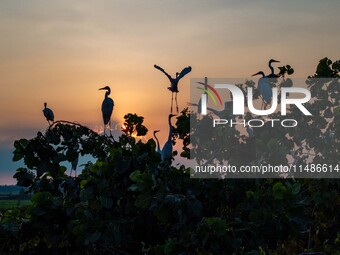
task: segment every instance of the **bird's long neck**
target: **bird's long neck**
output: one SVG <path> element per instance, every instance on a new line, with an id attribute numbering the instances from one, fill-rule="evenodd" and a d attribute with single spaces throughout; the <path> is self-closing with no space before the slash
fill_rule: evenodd
<path id="1" fill-rule="evenodd" d="M 157 150 L 160 151 L 160 146 L 158 138 L 157 139 L 156 134 L 154 131 L 154 138 L 156 139 L 157 145 Z"/>
<path id="2" fill-rule="evenodd" d="M 272 66 L 272 62 L 270 61 L 268 65 L 271 71 L 271 74 L 274 74 L 274 68 Z"/>
<path id="3" fill-rule="evenodd" d="M 111 91 L 109 90 L 107 90 L 105 94 L 105 98 L 106 98 L 110 95 Z"/>
<path id="4" fill-rule="evenodd" d="M 172 138 L 172 130 L 173 128 L 171 122 L 171 117 L 173 116 L 169 116 L 168 122 L 169 126 L 169 133 L 168 140 L 169 142 Z"/>

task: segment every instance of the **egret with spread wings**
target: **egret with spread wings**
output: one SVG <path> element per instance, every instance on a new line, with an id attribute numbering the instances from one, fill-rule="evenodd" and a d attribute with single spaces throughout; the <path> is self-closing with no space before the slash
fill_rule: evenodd
<path id="1" fill-rule="evenodd" d="M 177 114 L 178 112 L 177 93 L 179 92 L 178 87 L 179 80 L 182 78 L 192 70 L 191 66 L 189 66 L 185 68 L 179 73 L 177 71 L 176 76 L 176 78 L 172 78 L 164 69 L 156 65 L 154 65 L 154 67 L 162 72 L 167 76 L 170 81 L 170 87 L 167 88 L 172 92 L 171 107 L 171 112 L 172 114 L 173 102 L 173 95 L 175 92 L 175 98 L 176 106 Z"/>

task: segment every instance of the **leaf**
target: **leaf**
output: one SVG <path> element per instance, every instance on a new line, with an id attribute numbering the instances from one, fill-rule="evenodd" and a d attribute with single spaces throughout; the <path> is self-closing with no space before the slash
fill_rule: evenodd
<path id="1" fill-rule="evenodd" d="M 85 223 L 79 223 L 81 224 L 77 224 L 73 229 L 72 232 L 76 235 L 81 235 L 85 233 L 87 229 L 87 224 Z"/>
<path id="2" fill-rule="evenodd" d="M 138 185 L 134 184 L 132 185 L 127 189 L 134 192 L 135 192 L 139 190 L 139 189 Z"/>
<path id="3" fill-rule="evenodd" d="M 297 195 L 300 191 L 301 187 L 301 184 L 296 182 L 296 183 L 293 184 L 292 189 L 292 193 L 293 195 Z"/>
<path id="4" fill-rule="evenodd" d="M 20 160 L 25 156 L 24 153 L 20 152 L 19 153 L 16 149 L 16 151 L 14 151 L 14 155 L 12 160 L 15 162 Z"/>
<path id="5" fill-rule="evenodd" d="M 101 238 L 101 233 L 99 232 L 93 232 L 95 233 L 91 233 L 90 236 L 89 234 L 85 240 L 85 244 L 88 245 L 90 243 L 94 243 L 99 240 L 100 236 Z"/>
<path id="6" fill-rule="evenodd" d="M 149 207 L 150 205 L 151 198 L 151 194 L 148 192 L 144 192 L 146 193 L 142 193 L 139 195 L 138 196 L 134 204 L 137 207 L 145 209 Z"/>
<path id="7" fill-rule="evenodd" d="M 279 182 L 275 184 L 272 189 L 273 191 L 273 195 L 275 199 L 282 200 L 284 197 L 284 192 L 288 189 L 281 183 Z"/>
<path id="8" fill-rule="evenodd" d="M 26 168 L 20 168 L 16 170 L 16 172 L 13 177 L 17 179 L 17 185 L 19 186 L 28 187 L 33 184 L 34 176 L 34 174 Z"/>
<path id="9" fill-rule="evenodd" d="M 253 251 L 247 252 L 247 255 L 259 255 L 261 254 L 257 251 L 255 250 L 251 250 Z"/>
<path id="10" fill-rule="evenodd" d="M 324 112 L 324 117 L 327 118 L 332 118 L 333 116 L 332 109 L 331 108 L 327 108 Z"/>
<path id="11" fill-rule="evenodd" d="M 37 205 L 50 205 L 52 202 L 53 197 L 51 193 L 49 192 L 38 192 L 33 195 L 31 200 L 32 202 L 33 203 Z"/>
<path id="12" fill-rule="evenodd" d="M 322 203 L 323 201 L 323 197 L 321 193 L 319 192 L 317 192 L 313 194 L 312 197 L 312 198 L 316 205 L 318 205 Z"/>
<path id="13" fill-rule="evenodd" d="M 81 190 L 79 195 L 81 200 L 81 201 L 85 202 L 86 201 L 93 198 L 93 189 L 91 188 L 86 188 L 88 189 L 83 189 Z"/>
<path id="14" fill-rule="evenodd" d="M 168 221 L 170 212 L 169 208 L 168 208 L 165 206 L 161 206 L 155 210 L 154 213 L 154 214 L 160 222 L 165 223 Z"/>
<path id="15" fill-rule="evenodd" d="M 113 202 L 112 198 L 104 196 L 100 196 L 100 200 L 102 207 L 106 208 L 108 209 L 112 207 L 113 203 Z"/>
<path id="16" fill-rule="evenodd" d="M 143 173 L 142 175 L 141 172 L 138 170 L 130 174 L 129 178 L 131 178 L 129 179 L 135 182 L 139 182 L 142 178 Z"/>
<path id="17" fill-rule="evenodd" d="M 80 188 L 82 188 L 83 189 L 87 183 L 89 181 L 87 180 L 82 180 L 80 183 Z"/>

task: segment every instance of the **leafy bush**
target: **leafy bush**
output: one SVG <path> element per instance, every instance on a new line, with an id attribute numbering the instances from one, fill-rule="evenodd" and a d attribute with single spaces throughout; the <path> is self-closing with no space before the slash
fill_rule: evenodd
<path id="1" fill-rule="evenodd" d="M 232 179 L 226 180 L 190 179 L 190 170 L 184 166 L 175 167 L 161 161 L 160 155 L 155 151 L 155 142 L 151 139 L 146 142 L 136 141 L 134 134 L 145 135 L 148 129 L 143 125 L 143 118 L 135 114 L 126 114 L 123 135 L 116 142 L 112 137 L 102 136 L 81 125 L 67 122 L 56 122 L 43 134 L 39 132 L 32 140 L 22 139 L 15 142 L 14 160 L 24 160 L 26 168 L 19 168 L 14 176 L 20 186 L 28 187 L 33 194 L 32 205 L 4 211 L 0 213 L 0 254 L 7 254 L 108 254 L 255 254 L 296 254 L 306 251 L 322 251 L 328 254 L 337 254 L 340 248 L 339 211 L 340 200 L 338 180 L 328 180 Z M 320 118 L 290 134 L 295 143 L 281 143 L 287 148 L 302 141 L 321 154 L 314 160 L 339 160 L 334 155 L 338 150 L 338 142 L 329 144 L 328 150 L 313 134 L 314 126 L 323 122 L 327 110 L 325 107 Z M 173 140 L 181 139 L 183 143 L 182 157 L 189 157 L 189 144 L 190 134 L 189 125 L 190 113 L 186 108 L 177 119 Z M 84 164 L 82 173 L 76 179 L 66 175 L 65 163 L 70 164 L 80 155 L 91 155 L 96 162 Z M 273 142 L 260 134 L 257 143 L 261 153 L 254 156 L 270 161 Z M 322 60 L 315 75 L 339 75 L 338 65 Z M 333 117 L 328 128 L 333 129 L 339 124 L 339 111 L 335 101 L 331 113 Z M 239 135 L 235 131 L 228 131 L 232 142 Z M 325 96 L 339 97 L 332 89 Z M 313 109 L 319 108 L 318 101 L 309 106 Z M 311 91 L 321 88 L 311 84 Z M 230 155 L 229 160 L 236 160 L 237 155 Z M 278 136 L 279 142 L 286 131 Z"/>

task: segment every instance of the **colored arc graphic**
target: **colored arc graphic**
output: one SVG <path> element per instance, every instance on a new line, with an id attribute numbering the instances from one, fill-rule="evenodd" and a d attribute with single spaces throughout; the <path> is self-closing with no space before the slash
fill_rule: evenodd
<path id="1" fill-rule="evenodd" d="M 218 93 L 215 88 L 214 88 L 210 85 L 200 82 L 197 82 L 200 84 L 206 86 L 212 91 L 214 92 L 214 93 L 217 97 L 222 107 L 223 104 L 219 94 Z M 210 91 L 200 88 L 198 89 L 200 89 L 207 93 L 212 99 L 214 102 L 216 106 L 216 101 L 214 97 Z"/>
<path id="2" fill-rule="evenodd" d="M 213 101 L 216 106 L 216 100 L 213 94 L 208 90 L 198 87 L 196 88 L 199 89 L 203 91 L 209 95 L 209 96 Z"/>

